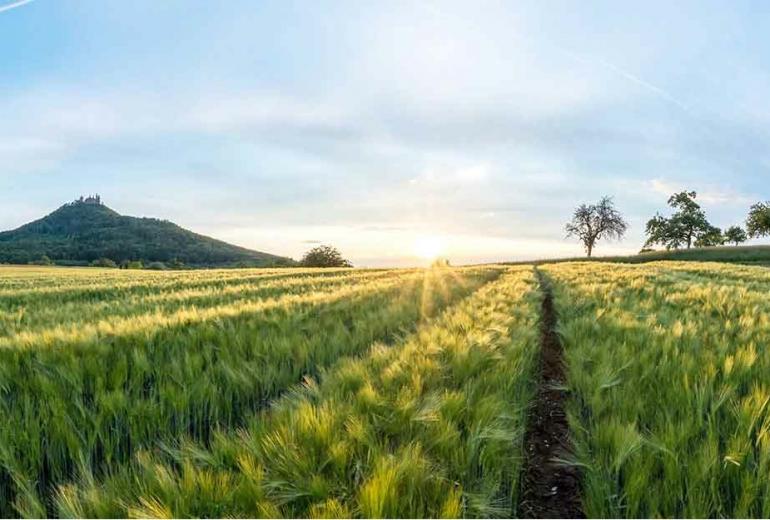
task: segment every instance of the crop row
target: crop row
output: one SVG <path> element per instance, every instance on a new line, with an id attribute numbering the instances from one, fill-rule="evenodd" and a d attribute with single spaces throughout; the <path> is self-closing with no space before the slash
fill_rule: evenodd
<path id="1" fill-rule="evenodd" d="M 162 272 L 107 269 L 48 268 L 44 275 L 30 276 L 24 269 L 20 271 L 28 276 L 8 277 L 7 272 L 16 272 L 21 268 L 3 267 L 0 271 L 0 306 L 5 307 L 16 303 L 27 305 L 37 303 L 65 303 L 69 301 L 111 301 L 125 297 L 153 295 L 199 289 L 224 289 L 231 286 L 287 279 L 332 277 L 347 274 L 362 274 L 389 271 L 370 269 L 365 270 L 337 269 L 290 269 L 270 270 L 256 269 L 200 271 L 176 271 Z"/>
<path id="2" fill-rule="evenodd" d="M 479 517 L 510 516 L 516 513 L 526 413 L 534 395 L 540 293 L 531 267 L 395 271 L 295 270 L 140 274 L 137 278 L 108 272 L 96 288 L 78 274 L 57 285 L 55 272 L 43 270 L 11 288 L 0 269 L 0 303 L 4 289 L 24 296 L 29 320 L 0 339 L 0 474 L 0 515 L 60 516 Z M 638 265 L 587 263 L 554 264 L 541 268 L 554 292 L 568 375 L 568 411 L 576 452 L 561 463 L 581 467 L 584 510 L 590 517 L 770 517 L 770 362 L 770 271 L 761 268 L 697 263 L 660 262 Z"/>
<path id="3" fill-rule="evenodd" d="M 362 353 L 374 340 L 388 341 L 499 275 L 500 269 L 484 268 L 467 270 L 407 272 L 322 291 L 204 309 L 186 309 L 170 316 L 160 314 L 144 320 L 132 319 L 121 328 L 76 334 L 66 328 L 61 335 L 26 335 L 18 345 L 0 349 L 0 412 L 5 419 L 0 424 L 0 515 L 22 514 L 45 515 L 51 491 L 80 470 L 96 475 L 130 459 L 135 452 L 184 435 L 206 443 L 215 429 L 238 427 L 245 418 L 288 387 L 342 357 Z"/>
<path id="4" fill-rule="evenodd" d="M 583 469 L 585 512 L 591 517 L 770 517 L 770 384 L 767 378 L 770 367 L 770 271 L 760 268 L 684 263 L 660 263 L 641 266 L 597 264 L 564 264 L 545 267 L 555 288 L 569 371 L 571 425 L 577 444 L 576 461 Z"/>
<path id="5" fill-rule="evenodd" d="M 332 291 L 339 287 L 396 276 L 396 272 L 374 271 L 353 272 L 349 271 L 332 275 L 302 275 L 289 277 L 248 279 L 222 286 L 200 283 L 195 287 L 180 288 L 149 293 L 135 290 L 124 292 L 116 288 L 107 296 L 94 299 L 75 289 L 60 293 L 56 298 L 37 297 L 31 301 L 9 297 L 0 301 L 7 304 L 5 312 L 0 312 L 0 336 L 14 337 L 18 340 L 21 332 L 29 334 L 74 324 L 80 329 L 85 323 L 92 324 L 104 321 L 114 325 L 119 320 L 142 319 L 143 315 L 169 314 L 181 309 L 193 307 L 199 309 L 227 305 L 243 304 L 289 294 L 303 294 L 322 291 Z"/>
<path id="6" fill-rule="evenodd" d="M 343 360 L 319 375 L 320 382 L 309 380 L 250 421 L 241 432 L 221 432 L 206 445 L 189 441 L 167 446 L 164 450 L 140 453 L 134 461 L 102 480 L 83 473 L 79 483 L 62 487 L 57 499 L 58 513 L 64 516 L 289 517 L 412 517 L 511 516 L 516 500 L 526 408 L 530 399 L 537 348 L 538 294 L 532 270 L 524 268 L 512 271 L 445 312 L 438 321 L 424 326 L 392 348 L 374 344 L 367 357 Z"/>

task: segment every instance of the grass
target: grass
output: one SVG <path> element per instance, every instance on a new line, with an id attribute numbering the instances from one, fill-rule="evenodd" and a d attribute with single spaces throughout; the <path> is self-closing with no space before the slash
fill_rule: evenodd
<path id="1" fill-rule="evenodd" d="M 573 396 L 569 410 L 577 447 L 576 462 L 584 468 L 584 499 L 587 515 L 595 517 L 769 517 L 770 513 L 770 389 L 766 375 L 770 369 L 770 352 L 764 347 L 770 344 L 770 272 L 763 268 L 730 266 L 721 264 L 663 262 L 634 266 L 600 263 L 553 264 L 544 268 L 554 285 L 569 370 L 569 383 Z"/>
<path id="2" fill-rule="evenodd" d="M 580 262 L 598 262 L 627 263 L 634 264 L 661 261 L 681 261 L 714 262 L 764 266 L 770 266 L 770 246 L 766 245 L 758 246 L 740 246 L 736 247 L 730 246 L 698 248 L 664 251 L 666 250 L 641 253 L 636 255 L 616 256 L 601 256 L 590 258 L 581 257 L 557 259 L 544 259 L 532 261 L 513 262 L 505 263 L 509 265 L 545 265 L 555 263 Z"/>

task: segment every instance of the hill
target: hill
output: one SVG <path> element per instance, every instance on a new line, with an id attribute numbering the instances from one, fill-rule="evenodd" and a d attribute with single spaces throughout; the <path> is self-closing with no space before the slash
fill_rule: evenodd
<path id="1" fill-rule="evenodd" d="M 180 262 L 189 266 L 204 267 L 244 265 L 253 266 L 282 266 L 295 264 L 291 259 L 247 249 L 189 231 L 171 222 L 152 218 L 139 218 L 122 215 L 101 203 L 100 199 L 88 197 L 65 205 L 43 218 L 22 226 L 14 230 L 0 233 L 0 263 L 24 264 L 38 261 L 45 255 L 59 265 L 84 265 L 101 258 L 108 258 L 118 263 L 125 261 L 162 262 Z"/>
<path id="2" fill-rule="evenodd" d="M 698 248 L 665 251 L 666 250 L 641 253 L 636 255 L 595 257 L 590 258 L 582 257 L 555 259 L 546 259 L 534 261 L 508 262 L 509 265 L 540 264 L 545 264 L 575 261 L 590 261 L 628 263 L 643 263 L 662 260 L 683 261 L 718 262 L 738 264 L 770 266 L 770 246 L 766 245 L 758 246 L 742 246 L 738 247 L 730 246 Z"/>

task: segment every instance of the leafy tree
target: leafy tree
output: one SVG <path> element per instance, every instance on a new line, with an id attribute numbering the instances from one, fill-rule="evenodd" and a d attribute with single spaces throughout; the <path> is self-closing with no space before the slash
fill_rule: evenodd
<path id="1" fill-rule="evenodd" d="M 167 265 L 170 269 L 183 269 L 185 268 L 185 264 L 183 262 L 176 258 L 175 258 L 170 261 Z"/>
<path id="2" fill-rule="evenodd" d="M 677 210 L 669 219 L 658 214 L 649 221 L 646 226 L 646 233 L 648 237 L 645 247 L 660 243 L 668 249 L 677 249 L 685 245 L 688 249 L 703 236 L 708 236 L 707 240 L 715 239 L 714 227 L 707 221 L 705 213 L 695 200 L 698 194 L 694 191 L 688 192 L 684 191 L 671 196 L 668 201 L 669 206 Z"/>
<path id="3" fill-rule="evenodd" d="M 770 236 L 770 202 L 760 202 L 751 207 L 747 223 L 747 229 L 748 235 L 752 238 L 759 238 L 767 236 Z"/>
<path id="4" fill-rule="evenodd" d="M 322 245 L 312 249 L 305 254 L 301 261 L 301 265 L 305 267 L 352 267 L 352 264 L 347 260 L 343 258 L 339 250 L 331 246 L 326 245 Z"/>
<path id="5" fill-rule="evenodd" d="M 588 258 L 592 256 L 593 249 L 598 241 L 605 238 L 614 239 L 622 239 L 629 226 L 620 213 L 615 208 L 611 197 L 604 196 L 597 204 L 587 205 L 582 203 L 575 211 L 571 221 L 565 227 L 568 237 L 572 236 L 576 237 L 584 244 Z"/>
<path id="6" fill-rule="evenodd" d="M 46 255 L 45 254 L 40 256 L 37 260 L 33 260 L 29 262 L 29 264 L 34 265 L 39 265 L 48 266 L 53 265 L 53 261 Z"/>
<path id="7" fill-rule="evenodd" d="M 724 235 L 725 242 L 734 244 L 736 246 L 747 241 L 748 237 L 745 231 L 739 226 L 732 226 L 727 229 Z"/>
<path id="8" fill-rule="evenodd" d="M 725 238 L 720 228 L 713 226 L 709 226 L 709 229 L 696 238 L 695 245 L 697 247 L 711 247 L 724 245 L 725 241 Z"/>
<path id="9" fill-rule="evenodd" d="M 93 267 L 97 267 L 114 268 L 118 267 L 116 262 L 108 258 L 103 257 L 92 261 L 90 265 Z"/>
<path id="10" fill-rule="evenodd" d="M 678 248 L 683 244 L 681 234 L 673 226 L 668 219 L 657 213 L 656 216 L 649 220 L 646 225 L 645 232 L 648 237 L 643 249 L 650 249 L 650 246 L 657 244 L 665 245 L 666 249 Z"/>

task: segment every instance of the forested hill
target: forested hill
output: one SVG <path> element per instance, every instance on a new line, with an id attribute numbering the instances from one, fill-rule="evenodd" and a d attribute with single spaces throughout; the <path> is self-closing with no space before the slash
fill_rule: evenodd
<path id="1" fill-rule="evenodd" d="M 22 226 L 17 229 L 0 233 L 0 263 L 24 264 L 50 260 L 59 264 L 86 264 L 99 259 L 109 259 L 117 263 L 134 261 L 167 263 L 172 265 L 207 266 L 226 266 L 237 265 L 260 266 L 277 266 L 294 264 L 291 259 L 239 247 L 205 236 L 194 233 L 168 221 L 151 218 L 139 218 L 121 215 L 101 203 L 98 198 L 81 199 L 65 205 L 43 218 Z"/>

